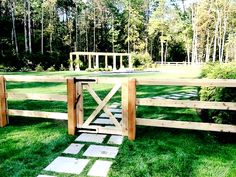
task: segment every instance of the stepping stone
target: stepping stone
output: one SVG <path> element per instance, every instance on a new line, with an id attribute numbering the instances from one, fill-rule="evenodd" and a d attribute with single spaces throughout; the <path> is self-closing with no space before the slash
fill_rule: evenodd
<path id="1" fill-rule="evenodd" d="M 105 113 L 102 113 L 99 117 L 108 118 L 110 117 Z"/>
<path id="2" fill-rule="evenodd" d="M 80 136 L 75 139 L 75 141 L 89 142 L 98 143 L 102 143 L 104 140 L 106 136 L 107 135 L 97 134 L 92 134 L 86 133 L 82 133 Z"/>
<path id="3" fill-rule="evenodd" d="M 180 99 L 180 97 L 172 96 L 168 98 L 176 100 Z"/>
<path id="4" fill-rule="evenodd" d="M 39 175 L 36 177 L 56 177 L 56 176 L 44 175 Z"/>
<path id="5" fill-rule="evenodd" d="M 180 93 L 181 94 L 171 94 L 171 96 L 178 97 L 182 97 L 184 95 Z"/>
<path id="6" fill-rule="evenodd" d="M 164 97 L 158 96 L 156 96 L 151 98 L 155 99 L 166 99 Z"/>
<path id="7" fill-rule="evenodd" d="M 92 157 L 110 158 L 115 158 L 118 153 L 118 147 L 105 146 L 97 145 L 90 145 L 83 155 L 83 156 Z"/>
<path id="8" fill-rule="evenodd" d="M 106 177 L 110 168 L 112 164 L 113 163 L 109 161 L 97 160 L 95 162 L 89 171 L 87 175 L 90 176 Z"/>
<path id="9" fill-rule="evenodd" d="M 109 108 L 118 108 L 120 106 L 116 105 L 112 104 L 114 105 L 110 105 Z"/>
<path id="10" fill-rule="evenodd" d="M 68 154 L 78 154 L 80 150 L 81 150 L 84 145 L 85 144 L 77 144 L 73 143 L 66 149 L 65 149 L 63 153 Z"/>
<path id="11" fill-rule="evenodd" d="M 115 113 L 121 113 L 123 111 L 120 109 L 109 109 L 110 112 Z"/>
<path id="12" fill-rule="evenodd" d="M 57 157 L 52 163 L 47 166 L 44 170 L 49 171 L 50 171 L 61 173 L 79 174 L 78 175 L 83 171 L 84 167 L 85 168 L 89 161 L 88 159 L 79 159 L 68 157 Z"/>
<path id="13" fill-rule="evenodd" d="M 108 125 L 113 125 L 113 122 L 109 119 L 105 119 L 100 118 L 96 119 L 93 123 L 93 124 L 97 124 Z"/>
<path id="14" fill-rule="evenodd" d="M 121 145 L 123 141 L 123 136 L 116 135 L 112 135 L 108 141 L 108 145 L 109 144 Z"/>
<path id="15" fill-rule="evenodd" d="M 112 105 L 120 106 L 121 104 L 117 102 L 113 102 L 115 103 L 112 103 Z"/>
<path id="16" fill-rule="evenodd" d="M 115 114 L 113 115 L 117 118 L 122 118 L 122 114 Z"/>

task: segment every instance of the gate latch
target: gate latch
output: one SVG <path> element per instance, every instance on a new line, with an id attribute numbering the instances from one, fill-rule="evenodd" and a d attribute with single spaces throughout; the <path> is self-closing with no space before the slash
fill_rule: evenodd
<path id="1" fill-rule="evenodd" d="M 80 98 L 81 95 L 78 95 L 75 102 L 74 107 L 75 110 L 76 108 L 76 107 Z"/>
<path id="2" fill-rule="evenodd" d="M 80 82 L 81 83 L 96 83 L 97 81 L 97 79 L 87 78 L 74 78 L 74 83 Z"/>

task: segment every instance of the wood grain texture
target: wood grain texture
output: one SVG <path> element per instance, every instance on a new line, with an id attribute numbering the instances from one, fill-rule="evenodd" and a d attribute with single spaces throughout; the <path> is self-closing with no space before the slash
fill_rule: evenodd
<path id="1" fill-rule="evenodd" d="M 6 85 L 5 78 L 2 76 L 0 76 L 0 127 L 3 127 L 7 125 L 8 124 L 7 111 L 6 93 Z"/>
<path id="2" fill-rule="evenodd" d="M 219 124 L 211 123 L 192 122 L 182 121 L 164 120 L 152 119 L 148 119 L 138 118 L 136 119 L 136 123 L 137 125 L 148 126 L 156 127 L 173 128 L 184 129 L 195 130 L 210 131 L 221 132 L 225 132 L 236 133 L 236 126 L 234 125 Z"/>

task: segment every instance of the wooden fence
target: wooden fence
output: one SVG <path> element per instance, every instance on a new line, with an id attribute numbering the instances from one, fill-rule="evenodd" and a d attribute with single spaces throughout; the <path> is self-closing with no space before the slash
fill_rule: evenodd
<path id="1" fill-rule="evenodd" d="M 0 76 L 0 103 L 1 101 L 0 108 L 0 126 L 3 127 L 7 125 L 8 123 L 8 116 L 20 116 L 29 117 L 46 118 L 50 119 L 67 120 L 68 118 L 67 113 L 49 112 L 36 111 L 22 110 L 8 109 L 7 106 L 7 99 L 22 100 L 35 100 L 56 101 L 60 101 L 67 102 L 67 95 L 49 94 L 37 94 L 27 93 L 7 92 L 6 89 L 6 81 L 17 82 L 49 82 L 66 83 L 66 78 L 60 77 L 35 76 L 17 76 L 8 75 L 4 76 Z"/>
<path id="2" fill-rule="evenodd" d="M 220 132 L 225 132 L 236 133 L 236 125 L 220 124 L 213 123 L 193 122 L 183 121 L 163 120 L 143 118 L 136 118 L 136 106 L 147 106 L 170 107 L 186 108 L 207 109 L 230 110 L 236 111 L 236 103 L 232 102 L 224 102 L 202 101 L 182 100 L 178 100 L 151 98 L 136 98 L 136 85 L 155 85 L 178 86 L 193 86 L 216 87 L 236 87 L 236 80 L 228 79 L 213 79 L 215 80 L 207 79 L 170 79 L 172 80 L 164 79 L 154 79 L 140 78 L 136 79 L 129 79 L 129 86 L 127 96 L 128 102 L 123 108 L 128 109 L 128 115 L 127 115 L 129 123 L 129 140 L 135 140 L 136 125 L 145 126 L 161 127 L 170 128 L 186 129 L 195 130 L 211 131 Z"/>
<path id="3" fill-rule="evenodd" d="M 83 93 L 75 82 L 75 78 L 52 77 L 40 76 L 0 76 L 0 127 L 6 126 L 8 122 L 7 115 L 15 116 L 36 117 L 64 120 L 68 120 L 68 133 L 74 135 L 79 125 L 83 123 L 82 117 L 83 111 L 83 99 L 79 96 L 83 97 Z M 136 125 L 145 126 L 186 129 L 197 130 L 223 132 L 227 132 L 236 133 L 236 125 L 218 124 L 213 123 L 193 122 L 182 121 L 164 120 L 141 118 L 136 118 L 136 106 L 147 106 L 170 107 L 186 108 L 207 109 L 229 110 L 236 111 L 236 103 L 232 102 L 192 101 L 194 100 L 178 100 L 151 98 L 137 98 L 136 89 L 136 85 L 144 85 L 148 86 L 154 85 L 159 86 L 163 85 L 170 86 L 193 86 L 216 87 L 236 87 L 236 80 L 226 79 L 173 79 L 161 79 L 139 78 L 127 78 L 117 80 L 117 78 L 96 78 L 96 83 L 110 84 L 119 82 L 121 83 L 122 113 L 122 130 L 121 128 L 122 135 L 127 135 L 130 140 L 134 140 L 136 132 Z M 67 84 L 67 95 L 45 94 L 37 94 L 6 92 L 6 81 L 21 82 L 58 82 Z M 43 112 L 39 111 L 18 110 L 12 109 L 7 109 L 7 99 L 15 99 L 46 100 L 51 101 L 63 101 L 67 102 L 68 113 Z M 105 109 L 106 100 L 99 100 L 94 96 L 100 104 L 97 109 Z"/>

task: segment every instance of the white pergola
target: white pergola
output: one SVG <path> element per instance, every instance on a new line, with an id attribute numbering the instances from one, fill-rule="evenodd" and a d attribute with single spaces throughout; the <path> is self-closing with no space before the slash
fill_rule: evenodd
<path id="1" fill-rule="evenodd" d="M 70 55 L 70 70 L 74 70 L 74 57 L 80 64 L 80 56 L 86 56 L 86 57 L 88 60 L 88 67 L 89 69 L 94 68 L 99 68 L 99 58 L 100 56 L 104 56 L 105 58 L 105 68 L 108 68 L 108 61 L 109 57 L 112 57 L 113 61 L 113 70 L 117 70 L 117 57 L 120 57 L 120 68 L 124 68 L 123 61 L 124 58 L 122 57 L 127 57 L 128 59 L 128 65 L 129 69 L 133 69 L 132 68 L 131 54 L 127 53 L 114 53 L 96 52 L 71 52 Z M 92 57 L 95 57 L 95 62 L 92 68 Z M 79 65 L 76 65 L 76 69 L 79 70 Z"/>

